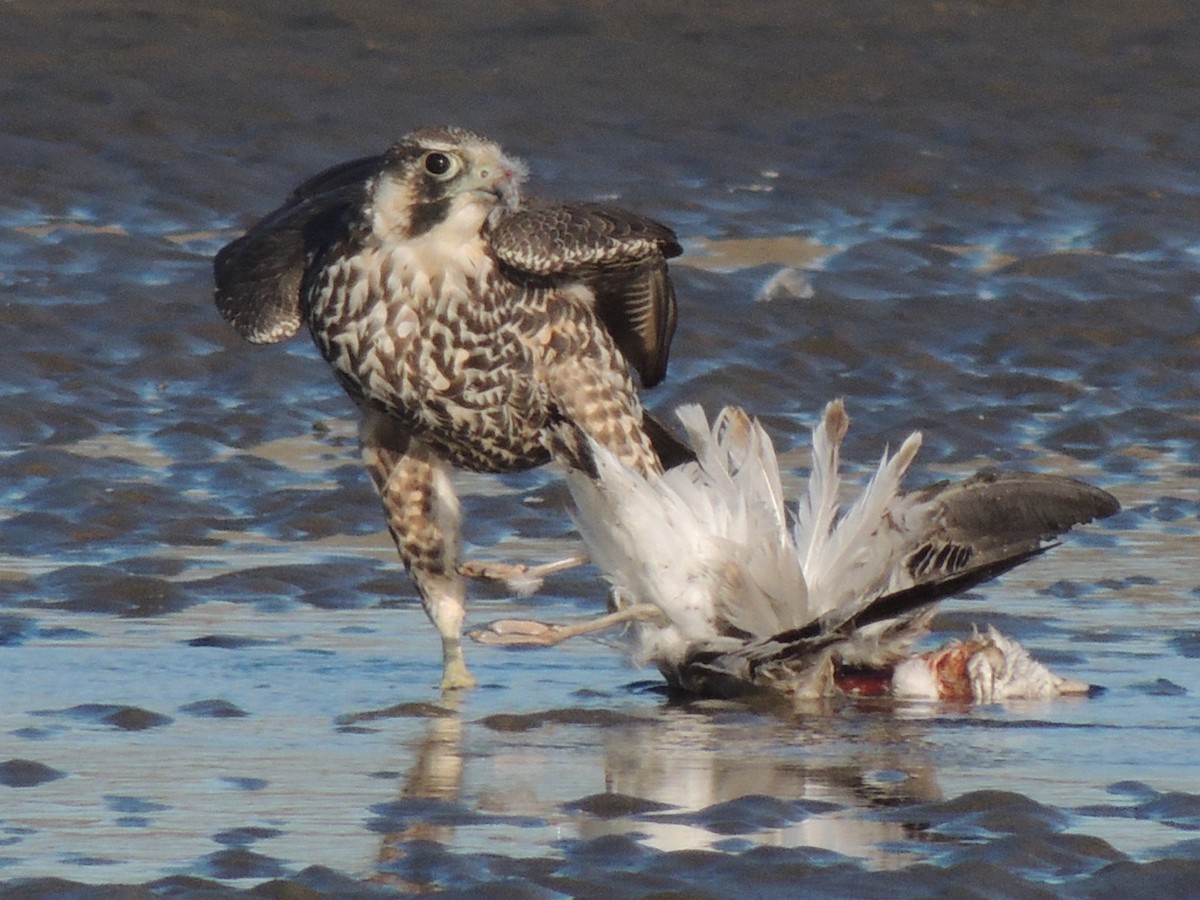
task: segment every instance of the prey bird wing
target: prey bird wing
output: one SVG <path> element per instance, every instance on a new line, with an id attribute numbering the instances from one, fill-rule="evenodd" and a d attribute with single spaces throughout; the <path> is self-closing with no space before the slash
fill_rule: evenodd
<path id="1" fill-rule="evenodd" d="M 305 181 L 293 191 L 283 205 L 260 220 L 241 237 L 224 246 L 214 260 L 215 300 L 219 312 L 244 339 L 256 344 L 275 343 L 292 337 L 302 324 L 301 290 L 305 273 L 316 254 L 333 238 L 348 211 L 362 203 L 367 182 L 379 169 L 382 156 L 364 157 L 334 166 Z"/>
<path id="2" fill-rule="evenodd" d="M 873 477 L 855 502 L 843 509 L 838 494 L 840 448 L 850 422 L 840 401 L 830 402 L 813 436 L 813 470 L 798 505 L 798 522 L 789 530 L 781 503 L 778 463 L 767 435 L 740 410 L 727 408 L 711 426 L 697 408 L 680 411 L 696 452 L 696 461 L 656 477 L 642 477 L 597 448 L 597 480 L 572 475 L 570 486 L 579 508 L 578 526 L 592 556 L 632 608 L 649 604 L 661 614 L 637 625 L 642 658 L 654 661 L 672 685 L 703 695 L 727 696 L 765 689 L 798 698 L 822 696 L 834 690 L 838 668 L 888 673 L 926 632 L 937 603 L 992 579 L 1041 554 L 1071 527 L 1115 514 L 1120 505 L 1109 493 L 1073 479 L 1043 474 L 982 472 L 958 483 L 943 482 L 913 492 L 903 492 L 900 481 L 920 446 L 919 435 L 910 436 L 895 453 L 884 455 Z"/>
<path id="3" fill-rule="evenodd" d="M 644 387 L 655 386 L 665 375 L 670 344 L 676 326 L 676 300 L 665 262 L 683 252 L 672 229 L 625 210 L 598 204 L 581 204 L 533 206 L 502 215 L 489 233 L 493 254 L 518 278 L 579 280 L 595 294 L 596 313 L 624 356 L 639 374 Z"/>
<path id="4" fill-rule="evenodd" d="M 905 564 L 917 584 L 944 575 L 956 575 L 965 568 L 989 565 L 1033 551 L 1079 524 L 1111 516 L 1119 510 L 1118 502 L 1108 493 L 1083 482 L 1066 477 L 1024 472 L 1002 473 L 990 469 L 981 471 L 960 483 L 940 482 L 917 491 L 912 496 L 915 504 L 932 512 L 923 539 L 910 553 Z"/>
<path id="5" fill-rule="evenodd" d="M 1002 575 L 1055 546 L 1054 539 L 1079 525 L 1111 516 L 1120 510 L 1119 502 L 1106 491 L 1074 479 L 1046 474 L 984 470 L 959 483 L 940 482 L 909 494 L 895 493 L 877 520 L 882 524 L 867 538 L 858 538 L 858 568 L 891 569 L 887 590 L 867 593 L 801 626 L 747 644 L 731 652 L 697 647 L 686 663 L 694 681 L 711 689 L 756 683 L 768 670 L 808 670 L 822 651 L 842 645 L 842 656 L 852 656 L 848 646 L 873 626 L 883 626 L 870 643 L 873 653 L 891 641 L 902 647 L 904 635 L 924 626 L 921 616 L 940 601 L 962 593 Z M 873 558 L 865 549 L 873 543 L 882 547 L 881 533 L 890 530 L 902 541 L 896 550 Z M 836 534 L 871 495 L 871 486 L 833 529 Z M 837 566 L 844 571 L 856 568 L 843 562 Z"/>

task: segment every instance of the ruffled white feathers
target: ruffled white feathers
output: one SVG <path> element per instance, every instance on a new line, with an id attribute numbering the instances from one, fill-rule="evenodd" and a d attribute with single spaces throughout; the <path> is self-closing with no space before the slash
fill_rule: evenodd
<path id="1" fill-rule="evenodd" d="M 697 459 L 647 480 L 595 447 L 597 479 L 573 472 L 569 483 L 578 507 L 576 521 L 593 559 L 628 604 L 652 604 L 662 615 L 637 624 L 641 658 L 655 662 L 671 682 L 687 690 L 723 694 L 766 688 L 800 698 L 831 693 L 841 668 L 903 671 L 906 679 L 896 688 L 907 696 L 921 694 L 919 668 L 932 669 L 929 655 L 911 656 L 911 642 L 925 633 L 935 602 L 1005 571 L 1044 550 L 1048 539 L 1080 522 L 1116 512 L 1116 502 L 1102 491 L 1069 479 L 1037 475 L 981 475 L 964 482 L 904 494 L 900 483 L 921 446 L 920 434 L 911 434 L 894 454 L 886 453 L 858 498 L 844 510 L 841 504 L 840 449 L 850 421 L 840 400 L 828 404 L 814 432 L 812 470 L 792 517 L 786 507 L 775 449 L 762 427 L 739 408 L 725 408 L 710 426 L 698 406 L 679 410 Z M 987 700 L 1053 694 L 1050 686 L 1070 684 L 1037 665 L 1017 643 L 989 629 L 989 645 L 979 643 L 970 696 Z M 940 686 L 932 696 L 951 696 Z"/>

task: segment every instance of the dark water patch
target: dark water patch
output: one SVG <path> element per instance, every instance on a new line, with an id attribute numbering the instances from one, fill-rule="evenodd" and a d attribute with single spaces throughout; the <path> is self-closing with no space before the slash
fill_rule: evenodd
<path id="1" fill-rule="evenodd" d="M 173 720 L 169 716 L 132 706 L 90 703 L 77 705 L 63 710 L 34 710 L 31 715 L 64 717 L 77 721 L 105 725 L 121 731 L 141 731 L 170 724 Z"/>
<path id="2" fill-rule="evenodd" d="M 179 556 L 137 556 L 115 561 L 114 565 L 132 575 L 137 575 L 168 578 L 174 578 L 188 569 L 193 564 L 189 559 Z"/>
<path id="3" fill-rule="evenodd" d="M 972 839 L 1008 834 L 1021 835 L 1057 832 L 1069 825 L 1070 817 L 1060 810 L 1040 803 L 1019 793 L 997 790 L 979 790 L 966 793 L 947 801 L 916 805 L 881 814 L 886 819 L 904 822 L 906 826 L 919 832 L 932 831 L 939 836 Z"/>
<path id="4" fill-rule="evenodd" d="M 493 879 L 491 864 L 502 861 L 501 857 L 485 854 L 456 854 L 439 843 L 423 840 L 408 840 L 393 846 L 390 858 L 379 869 L 384 875 L 398 878 L 402 884 L 410 885 L 425 893 L 434 889 L 443 894 L 456 890 L 483 890 Z"/>
<path id="5" fill-rule="evenodd" d="M 455 716 L 454 711 L 435 703 L 418 701 L 397 704 L 381 709 L 350 713 L 340 716 L 336 720 L 337 726 L 352 726 L 367 722 L 389 719 L 424 718 L 445 718 Z"/>
<path id="6" fill-rule="evenodd" d="M 1188 689 L 1165 678 L 1159 678 L 1152 681 L 1134 683 L 1128 686 L 1133 691 L 1154 697 L 1179 697 L 1188 695 Z"/>
<path id="7" fill-rule="evenodd" d="M 608 691 L 589 688 L 583 688 L 571 692 L 571 696 L 577 699 L 584 700 L 588 700 L 605 699 L 611 697 L 611 693 Z"/>
<path id="8" fill-rule="evenodd" d="M 1166 792 L 1151 800 L 1145 802 L 1134 808 L 1134 817 L 1149 819 L 1177 828 L 1192 830 L 1200 830 L 1200 796 L 1182 792 Z"/>
<path id="9" fill-rule="evenodd" d="M 567 726 L 578 725 L 593 726 L 605 728 L 633 724 L 645 723 L 645 718 L 638 716 L 607 709 L 595 709 L 579 707 L 568 707 L 531 713 L 519 714 L 499 713 L 487 716 L 479 720 L 479 724 L 491 730 L 501 732 L 523 732 L 553 725 L 562 725 Z"/>
<path id="10" fill-rule="evenodd" d="M 259 841 L 269 839 L 283 835 L 285 831 L 271 827 L 259 826 L 248 826 L 228 830 L 212 835 L 212 841 L 226 846 L 241 847 L 249 846 Z"/>
<path id="11" fill-rule="evenodd" d="M 611 819 L 637 816 L 674 809 L 672 805 L 616 792 L 605 792 L 591 795 L 563 804 L 563 809 L 572 812 L 579 812 L 602 819 Z"/>
<path id="12" fill-rule="evenodd" d="M 1082 883 L 1065 885 L 1062 889 L 1064 895 L 1073 897 L 1102 898 L 1109 900 L 1132 897 L 1189 897 L 1195 894 L 1197 881 L 1200 877 L 1200 864 L 1192 860 L 1165 859 L 1141 863 L 1128 861 L 1116 862 L 1106 867 Z"/>
<path id="13" fill-rule="evenodd" d="M 21 739 L 39 741 L 52 739 L 58 736 L 68 729 L 64 726 L 38 727 L 29 726 L 13 730 L 9 733 L 13 736 Z"/>
<path id="14" fill-rule="evenodd" d="M 115 823 L 122 827 L 149 827 L 153 821 L 149 814 L 166 811 L 172 808 L 169 805 L 139 797 L 107 795 L 103 798 L 105 806 L 108 810 L 122 814 Z"/>
<path id="15" fill-rule="evenodd" d="M 57 877 L 38 877 L 0 884 L 0 900 L 86 900 L 152 900 L 163 895 L 190 900 L 217 900 L 251 896 L 244 892 L 222 885 L 218 882 L 199 879 L 167 879 L 142 885 L 113 884 L 109 885 L 88 884 Z"/>
<path id="16" fill-rule="evenodd" d="M 286 489 L 260 493 L 248 505 L 257 530 L 277 540 L 291 541 L 312 540 L 343 534 L 370 534 L 378 530 L 381 522 L 378 518 L 377 501 L 357 504 L 346 503 L 339 492 L 304 489 Z"/>
<path id="17" fill-rule="evenodd" d="M 190 639 L 184 642 L 188 646 L 202 648 L 212 648 L 230 650 L 238 650 L 259 647 L 281 645 L 283 641 L 265 639 L 246 636 L 221 634 L 212 634 Z"/>
<path id="18" fill-rule="evenodd" d="M 228 880 L 252 878 L 278 878 L 286 874 L 288 870 L 280 861 L 241 847 L 217 851 L 199 860 L 196 866 L 197 873 L 215 878 Z"/>
<path id="19" fill-rule="evenodd" d="M 1099 585 L 1070 579 L 1060 579 L 1046 587 L 1038 589 L 1038 593 L 1056 598 L 1070 600 L 1080 600 L 1091 597 L 1100 589 Z"/>
<path id="20" fill-rule="evenodd" d="M 212 718 L 221 719 L 245 717 L 249 714 L 236 705 L 224 699 L 215 698 L 191 702 L 179 707 L 179 712 L 188 715 L 201 718 Z"/>
<path id="21" fill-rule="evenodd" d="M 740 853 L 689 850 L 660 852 L 648 850 L 629 838 L 613 836 L 564 843 L 562 859 L 513 857 L 484 853 L 456 853 L 435 842 L 414 840 L 393 844 L 374 881 L 361 881 L 323 866 L 313 866 L 287 878 L 281 862 L 243 849 L 223 850 L 201 860 L 209 878 L 271 878 L 249 891 L 237 889 L 195 875 L 175 876 L 141 885 L 86 885 L 58 878 L 31 879 L 0 886 L 0 898 L 43 900 L 68 896 L 80 900 L 137 900 L 165 895 L 184 900 L 219 900 L 226 897 L 323 898 L 382 898 L 435 891 L 446 897 L 504 897 L 601 896 L 615 898 L 661 896 L 770 898 L 799 895 L 818 898 L 918 898 L 944 896 L 1048 898 L 1063 897 L 1190 896 L 1200 865 L 1187 858 L 1138 863 L 1122 858 L 1107 862 L 1103 842 L 1069 840 L 1072 836 L 1060 835 L 1044 850 L 1006 838 L 998 842 L 1021 854 L 1020 865 L 990 862 L 978 848 L 966 848 L 963 857 L 938 866 L 920 862 L 899 870 L 871 872 L 834 854 L 808 848 L 762 847 Z"/>
<path id="22" fill-rule="evenodd" d="M 1181 631 L 1172 636 L 1169 641 L 1169 645 L 1182 657 L 1193 659 L 1200 658 L 1200 631 Z"/>
<path id="23" fill-rule="evenodd" d="M 839 808 L 837 804 L 813 800 L 799 800 L 791 801 L 760 795 L 746 795 L 735 799 L 715 804 L 695 812 L 650 817 L 655 821 L 695 825 L 711 832 L 726 835 L 738 835 L 749 834 L 768 829 L 780 829 L 819 814 L 830 812 Z"/>
<path id="24" fill-rule="evenodd" d="M 1138 783 L 1121 784 L 1108 789 L 1113 793 L 1125 795 L 1140 801 L 1132 805 L 1100 804 L 1081 807 L 1075 811 L 1082 815 L 1109 818 L 1127 818 L 1149 820 L 1183 830 L 1200 830 L 1200 796 L 1183 792 L 1159 792 Z"/>
<path id="25" fill-rule="evenodd" d="M 403 895 L 399 888 L 359 880 L 323 865 L 313 865 L 301 871 L 294 879 L 265 882 L 256 889 L 256 895 L 273 900 L 307 900 L 310 896 L 314 898 L 344 898 L 348 900 L 377 900 Z"/>
<path id="26" fill-rule="evenodd" d="M 357 609 L 372 605 L 378 598 L 373 588 L 380 583 L 377 574 L 382 567 L 377 561 L 365 558 L 333 559 L 314 555 L 313 564 L 260 566 L 184 582 L 184 588 L 199 599 L 235 602 L 250 602 L 263 607 L 285 612 L 292 604 L 306 604 L 325 609 Z M 396 583 L 404 584 L 402 571 L 398 571 L 392 583 L 392 593 L 396 592 Z"/>
<path id="27" fill-rule="evenodd" d="M 385 834 L 402 833 L 417 824 L 450 827 L 477 826 L 500 826 L 516 828 L 537 828 L 546 825 L 545 820 L 537 817 L 504 815 L 481 812 L 457 801 L 420 797 L 407 797 L 402 799 L 372 806 L 370 811 L 376 815 L 366 826 L 372 831 Z"/>
<path id="28" fill-rule="evenodd" d="M 1128 780 L 1114 783 L 1107 788 L 1107 792 L 1115 795 L 1126 796 L 1136 799 L 1145 800 L 1153 799 L 1159 795 L 1158 791 L 1145 783 L 1138 781 Z"/>
<path id="29" fill-rule="evenodd" d="M 181 610 L 195 602 L 195 598 L 178 584 L 156 577 L 130 574 L 115 566 L 79 565 L 63 567 L 30 580 L 26 589 L 30 594 L 17 596 L 23 606 L 115 615 L 125 617 L 154 617 Z"/>
<path id="30" fill-rule="evenodd" d="M 985 843 L 961 845 L 948 853 L 947 859 L 951 862 L 986 863 L 1031 875 L 1039 880 L 1053 879 L 1090 874 L 1113 862 L 1128 858 L 1102 839 L 1086 835 L 1051 833 L 1011 833 Z"/>
<path id="31" fill-rule="evenodd" d="M 627 834 L 611 834 L 588 839 L 561 841 L 561 849 L 567 865 L 565 871 L 580 871 L 593 867 L 617 870 L 638 867 L 653 856 L 655 851 L 642 845 L 637 839 Z"/>
<path id="32" fill-rule="evenodd" d="M 1160 858 L 1180 858 L 1200 861 L 1200 838 L 1175 842 L 1166 847 L 1159 848 L 1149 855 Z"/>
<path id="33" fill-rule="evenodd" d="M 154 471 L 137 464 L 44 449 L 24 452 L 7 463 L 21 489 L 19 499 L 13 503 L 17 510 L 0 536 L 0 551 L 21 555 L 42 555 L 53 551 L 75 555 L 122 546 L 171 544 L 190 540 L 201 544 L 206 529 L 219 522 L 225 511 L 214 504 L 185 496 L 169 485 L 157 483 Z M 21 459 L 28 456 L 41 457 L 35 460 Z"/>
<path id="34" fill-rule="evenodd" d="M 1158 522 L 1177 522 L 1184 519 L 1196 519 L 1198 506 L 1196 500 L 1167 496 L 1158 498 L 1150 504 L 1141 508 L 1139 512 L 1146 517 Z"/>
<path id="35" fill-rule="evenodd" d="M 30 617 L 9 615 L 0 615 L 0 647 L 7 647 L 20 645 L 37 633 L 36 620 Z"/>
<path id="36" fill-rule="evenodd" d="M 1089 630 L 1085 633 L 1071 635 L 1071 640 L 1077 642 L 1117 645 L 1143 640 L 1145 636 L 1131 630 L 1112 627 L 1107 627 L 1103 630 Z"/>
<path id="37" fill-rule="evenodd" d="M 8 787 L 17 788 L 35 787 L 39 785 L 65 777 L 67 773 L 58 770 L 39 762 L 32 760 L 13 758 L 0 763 L 0 784 Z"/>
<path id="38" fill-rule="evenodd" d="M 1133 574 L 1122 578 L 1106 578 L 1097 582 L 1098 586 L 1115 591 L 1122 591 L 1137 587 L 1150 586 L 1158 583 L 1158 579 L 1148 575 Z"/>
<path id="39" fill-rule="evenodd" d="M 218 780 L 225 786 L 235 790 L 251 792 L 262 790 L 270 783 L 265 779 L 254 777 L 224 776 L 220 776 Z"/>
<path id="40" fill-rule="evenodd" d="M 68 852 L 61 855 L 60 860 L 67 865 L 83 867 L 107 867 L 114 866 L 119 864 L 119 860 L 109 857 L 105 857 L 79 853 Z"/>

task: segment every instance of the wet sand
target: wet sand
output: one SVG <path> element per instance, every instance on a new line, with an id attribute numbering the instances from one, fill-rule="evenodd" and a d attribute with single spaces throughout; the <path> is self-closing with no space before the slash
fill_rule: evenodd
<path id="1" fill-rule="evenodd" d="M 1200 876 L 1197 572 L 1200 376 L 1200 118 L 1200 21 L 1187 3 L 991 4 L 898 2 L 874 6 L 762 3 L 393 6 L 352 3 L 154 4 L 13 2 L 0 15 L 0 285 L 0 337 L 7 348 L 0 384 L 0 897 L 390 896 L 434 891 L 473 896 L 932 896 L 1182 896 Z M 795 711 L 672 701 L 654 673 L 630 667 L 617 637 L 532 653 L 468 647 L 481 687 L 455 703 L 438 695 L 438 644 L 397 561 L 357 455 L 349 405 L 307 340 L 261 349 L 241 343 L 211 306 L 210 256 L 304 177 L 331 163 L 380 150 L 412 126 L 463 123 L 529 160 L 534 191 L 561 198 L 610 199 L 672 224 L 688 251 L 674 268 L 681 318 L 667 383 L 646 398 L 662 414 L 681 402 L 740 403 L 762 418 L 780 448 L 801 447 L 824 401 L 843 395 L 854 421 L 846 452 L 862 478 L 882 447 L 919 427 L 926 437 L 914 484 L 994 465 L 1083 477 L 1117 494 L 1126 510 L 1031 564 L 945 607 L 935 639 L 993 622 L 1058 671 L 1107 689 L 1088 701 L 967 708 L 842 700 Z M 461 477 L 471 551 L 500 559 L 550 560 L 576 547 L 557 476 Z M 532 599 L 474 584 L 471 619 L 581 617 L 602 607 L 604 586 L 591 568 L 556 576 Z M 808 463 L 804 449 L 782 455 L 797 484 Z"/>

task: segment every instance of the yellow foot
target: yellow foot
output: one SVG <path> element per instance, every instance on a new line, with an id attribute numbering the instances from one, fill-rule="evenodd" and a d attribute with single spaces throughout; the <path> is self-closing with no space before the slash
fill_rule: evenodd
<path id="1" fill-rule="evenodd" d="M 453 691 L 471 688 L 476 686 L 478 682 L 471 674 L 466 665 L 461 649 L 461 645 L 458 640 L 454 640 L 451 645 L 449 641 L 444 647 L 444 660 L 443 675 L 441 686 L 443 691 Z"/>

